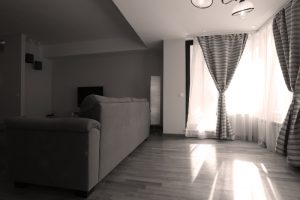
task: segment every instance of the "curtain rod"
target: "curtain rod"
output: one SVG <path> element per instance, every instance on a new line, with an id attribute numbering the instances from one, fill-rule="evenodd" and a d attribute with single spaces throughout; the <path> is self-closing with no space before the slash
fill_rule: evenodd
<path id="1" fill-rule="evenodd" d="M 252 30 L 254 31 L 244 31 L 228 32 L 222 32 L 224 33 L 217 32 L 219 33 L 215 32 L 208 32 L 196 35 L 191 35 L 185 38 L 187 40 L 191 40 L 195 38 L 195 37 L 204 36 L 219 35 L 237 34 L 241 34 L 246 33 L 248 34 L 256 32 L 256 30 Z"/>

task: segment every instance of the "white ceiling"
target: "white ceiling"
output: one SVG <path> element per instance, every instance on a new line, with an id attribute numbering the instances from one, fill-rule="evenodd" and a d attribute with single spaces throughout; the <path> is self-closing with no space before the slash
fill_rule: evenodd
<path id="1" fill-rule="evenodd" d="M 39 41 L 43 44 L 56 44 L 118 38 L 126 38 L 137 41 L 141 43 L 140 38 L 145 44 L 149 45 L 165 39 L 186 38 L 198 35 L 209 34 L 214 34 L 250 31 L 259 27 L 285 4 L 290 0 L 251 0 L 255 5 L 255 11 L 248 15 L 246 19 L 242 19 L 231 16 L 231 10 L 236 2 L 226 5 L 222 5 L 220 0 L 214 0 L 213 7 L 203 10 L 193 7 L 189 0 L 0 0 L 0 35 L 23 33 L 35 40 Z"/>
<path id="2" fill-rule="evenodd" d="M 234 2 L 228 5 L 223 5 L 220 0 L 214 0 L 214 4 L 209 9 L 199 9 L 194 7 L 189 0 L 113 0 L 122 13 L 142 40 L 148 45 L 155 42 L 166 39 L 184 38 L 188 38 L 199 35 L 220 34 L 225 33 L 246 32 L 250 32 L 260 27 L 290 0 L 249 0 L 255 4 L 255 10 L 243 19 L 239 17 L 231 17 L 231 9 L 238 3 Z"/>

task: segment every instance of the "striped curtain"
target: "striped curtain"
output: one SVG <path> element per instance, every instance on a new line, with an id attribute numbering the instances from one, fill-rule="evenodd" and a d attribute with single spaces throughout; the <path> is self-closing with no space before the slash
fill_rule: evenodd
<path id="1" fill-rule="evenodd" d="M 226 112 L 225 100 L 225 96 L 224 94 L 229 85 L 242 54 L 247 40 L 248 34 L 231 34 L 229 35 L 203 36 L 198 37 L 199 42 L 201 46 L 205 60 L 207 64 L 209 71 L 214 81 L 216 86 L 219 93 L 218 103 L 217 118 L 217 123 L 216 134 L 219 139 L 230 139 L 234 140 L 235 136 L 233 132 Z"/>
<path id="2" fill-rule="evenodd" d="M 292 165 L 300 167 L 300 76 L 300 7 L 300 0 L 292 0 L 287 6 L 276 15 L 273 21 L 273 30 L 277 52 L 284 77 L 287 87 L 293 94 L 293 99 L 284 122 L 280 131 L 279 136 L 277 139 L 276 152 L 286 156 L 289 163 Z"/>

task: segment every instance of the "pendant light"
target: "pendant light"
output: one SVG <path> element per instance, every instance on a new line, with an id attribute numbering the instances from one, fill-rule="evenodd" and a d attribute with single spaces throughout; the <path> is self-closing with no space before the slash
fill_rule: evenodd
<path id="1" fill-rule="evenodd" d="M 235 1 L 238 1 L 238 4 L 233 8 L 232 12 L 232 16 L 243 16 L 248 13 L 254 10 L 254 6 L 252 2 L 245 0 L 221 0 L 222 4 L 226 4 L 225 5 Z M 211 7 L 213 3 L 213 0 L 191 0 L 192 5 L 193 5 L 198 8 L 203 9 L 205 9 Z"/>
<path id="2" fill-rule="evenodd" d="M 232 16 L 243 16 L 248 13 L 254 10 L 254 6 L 252 2 L 244 0 L 240 0 L 239 4 L 238 4 L 233 8 L 232 12 Z"/>
<path id="3" fill-rule="evenodd" d="M 191 0 L 191 2 L 195 7 L 203 9 L 208 8 L 213 4 L 213 0 Z"/>

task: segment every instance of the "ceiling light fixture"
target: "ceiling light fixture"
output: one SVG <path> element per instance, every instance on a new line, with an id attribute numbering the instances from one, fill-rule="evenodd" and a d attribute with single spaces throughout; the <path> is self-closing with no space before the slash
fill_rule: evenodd
<path id="1" fill-rule="evenodd" d="M 254 6 L 252 2 L 245 0 L 222 0 L 220 1 L 224 4 L 228 4 L 234 1 L 238 1 L 239 3 L 233 8 L 232 12 L 232 16 L 243 16 L 248 13 L 254 10 Z M 205 9 L 211 7 L 213 3 L 213 0 L 191 0 L 191 3 L 196 7 L 201 9 Z"/>

